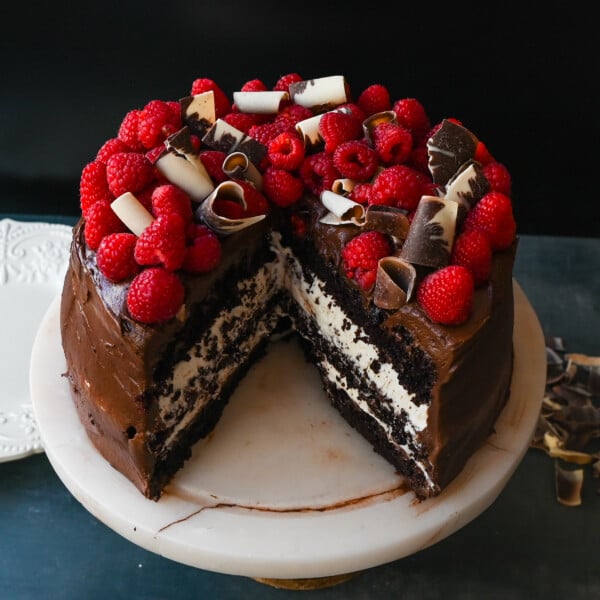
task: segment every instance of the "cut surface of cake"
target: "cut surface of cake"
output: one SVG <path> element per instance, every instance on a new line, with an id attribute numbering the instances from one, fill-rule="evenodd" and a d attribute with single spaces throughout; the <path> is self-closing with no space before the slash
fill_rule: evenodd
<path id="1" fill-rule="evenodd" d="M 513 321 L 512 270 L 517 243 L 509 172 L 463 124 L 451 118 L 432 123 L 421 103 L 412 97 L 392 101 L 386 87 L 376 83 L 354 96 L 344 76 L 304 79 L 292 72 L 269 88 L 259 79 L 250 80 L 230 99 L 212 79 L 195 79 L 188 94 L 177 101 L 154 100 L 126 114 L 117 131 L 82 170 L 80 189 L 82 216 L 75 228 L 61 304 L 61 335 L 74 402 L 85 431 L 101 454 L 148 497 L 158 501 L 169 481 L 190 456 L 193 444 L 213 431 L 234 389 L 275 335 L 298 335 L 307 357 L 319 370 L 326 395 L 336 409 L 401 474 L 419 499 L 439 495 L 491 433 L 510 392 Z"/>

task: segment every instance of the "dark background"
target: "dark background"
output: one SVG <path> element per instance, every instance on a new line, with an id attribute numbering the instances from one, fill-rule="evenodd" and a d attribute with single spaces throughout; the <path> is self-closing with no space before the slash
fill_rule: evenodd
<path id="1" fill-rule="evenodd" d="M 433 123 L 449 116 L 461 119 L 512 172 L 514 209 L 521 234 L 600 236 L 600 214 L 598 193 L 598 37 L 593 18 L 569 2 L 548 2 L 514 10 L 505 3 L 453 4 L 410 3 L 266 2 L 129 2 L 69 3 L 59 0 L 45 3 L 24 3 L 0 19 L 1 80 L 0 85 L 0 210 L 5 213 L 78 214 L 78 174 L 106 139 L 115 135 L 123 115 L 132 108 L 141 108 L 149 99 L 178 99 L 187 94 L 195 77 L 212 77 L 229 95 L 249 79 L 259 78 L 271 86 L 284 73 L 297 72 L 306 78 L 337 74 L 345 75 L 355 95 L 374 82 L 387 85 L 393 98 L 416 96 L 426 107 Z"/>

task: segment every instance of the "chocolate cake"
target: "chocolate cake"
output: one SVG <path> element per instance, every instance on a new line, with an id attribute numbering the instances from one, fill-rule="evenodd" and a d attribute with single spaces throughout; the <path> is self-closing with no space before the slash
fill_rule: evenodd
<path id="1" fill-rule="evenodd" d="M 512 370 L 512 267 L 517 244 L 508 171 L 460 121 L 445 118 L 432 125 L 421 103 L 410 97 L 392 102 L 386 87 L 374 83 L 355 97 L 343 76 L 304 80 L 295 73 L 284 76 L 270 89 L 260 80 L 250 80 L 230 99 L 212 79 L 196 79 L 189 95 L 176 102 L 155 100 L 126 114 L 117 132 L 83 170 L 80 185 L 82 216 L 74 231 L 70 263 L 62 295 L 61 328 L 68 378 L 81 422 L 100 453 L 148 497 L 158 500 L 166 485 L 190 455 L 192 445 L 214 429 L 235 387 L 275 334 L 299 336 L 308 359 L 319 369 L 325 392 L 340 414 L 400 472 L 420 500 L 440 493 L 489 436 L 508 396 Z"/>

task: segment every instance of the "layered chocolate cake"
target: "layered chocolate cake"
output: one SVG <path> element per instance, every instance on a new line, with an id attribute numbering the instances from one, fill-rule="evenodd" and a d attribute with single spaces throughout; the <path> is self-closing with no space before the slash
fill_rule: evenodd
<path id="1" fill-rule="evenodd" d="M 393 101 L 386 86 L 375 84 L 355 95 L 342 75 L 306 80 L 292 72 L 269 88 L 259 79 L 250 80 L 229 98 L 213 79 L 197 79 L 179 101 L 153 100 L 125 115 L 116 133 L 83 169 L 80 187 L 82 216 L 74 231 L 71 258 L 62 296 L 61 329 L 69 382 L 82 424 L 102 455 L 151 499 L 159 499 L 167 483 L 190 455 L 192 444 L 213 430 L 237 384 L 276 335 L 298 335 L 307 357 L 318 368 L 327 395 L 342 416 L 394 466 L 420 500 L 440 493 L 491 433 L 508 396 L 512 370 L 512 267 L 517 243 L 509 171 L 463 123 L 451 117 L 432 122 L 420 101 L 409 97 Z"/>

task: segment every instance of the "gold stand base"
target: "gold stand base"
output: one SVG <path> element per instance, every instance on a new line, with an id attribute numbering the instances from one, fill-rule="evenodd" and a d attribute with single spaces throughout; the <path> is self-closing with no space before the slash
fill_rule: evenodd
<path id="1" fill-rule="evenodd" d="M 288 579 L 268 578 L 253 578 L 257 581 L 275 588 L 293 590 L 311 590 L 322 589 L 335 586 L 343 583 L 355 577 L 359 573 L 351 573 L 332 576 L 313 578 Z"/>

